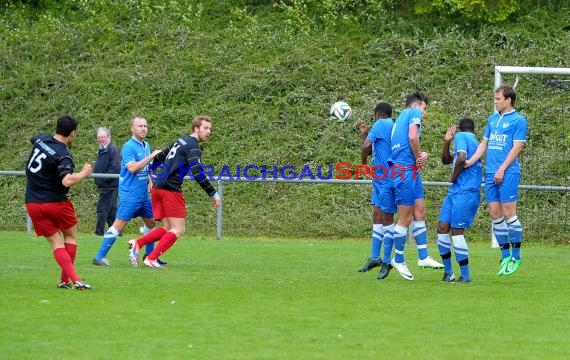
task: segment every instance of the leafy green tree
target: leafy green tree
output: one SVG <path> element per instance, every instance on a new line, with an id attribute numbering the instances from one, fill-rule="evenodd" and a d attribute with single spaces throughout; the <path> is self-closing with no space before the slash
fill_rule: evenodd
<path id="1" fill-rule="evenodd" d="M 417 0 L 415 9 L 418 14 L 429 14 L 440 15 L 447 18 L 452 18 L 459 15 L 467 20 L 483 21 L 493 23 L 504 21 L 511 15 L 518 10 L 518 5 L 517 0 Z"/>

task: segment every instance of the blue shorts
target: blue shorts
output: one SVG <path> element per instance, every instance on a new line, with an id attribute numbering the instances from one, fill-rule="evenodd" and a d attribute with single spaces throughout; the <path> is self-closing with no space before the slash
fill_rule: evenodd
<path id="1" fill-rule="evenodd" d="M 380 198 L 376 189 L 373 184 L 373 186 L 371 196 L 371 205 L 373 205 L 377 207 L 379 207 L 380 202 Z"/>
<path id="2" fill-rule="evenodd" d="M 481 195 L 479 190 L 474 191 L 465 191 L 453 193 L 448 193 L 445 198 L 441 207 L 439 217 L 439 222 L 443 222 L 449 224 L 453 228 L 459 229 L 470 228 L 472 225 L 480 204 Z"/>
<path id="3" fill-rule="evenodd" d="M 125 221 L 129 221 L 137 217 L 148 218 L 153 219 L 153 213 L 152 208 L 151 201 L 149 197 L 148 198 L 132 200 L 134 199 L 124 199 L 120 198 L 118 207 L 116 215 L 117 218 Z"/>
<path id="4" fill-rule="evenodd" d="M 382 213 L 389 214 L 395 214 L 397 211 L 394 188 L 390 186 L 386 186 L 386 181 L 381 181 L 383 182 L 372 180 L 373 188 L 372 195 L 373 205 L 380 209 Z"/>
<path id="5" fill-rule="evenodd" d="M 395 172 L 391 174 L 391 180 L 395 195 L 395 201 L 396 205 L 400 205 L 413 206 L 418 199 L 424 199 L 424 191 L 420 172 L 416 169 L 406 169 L 403 171 Z"/>
<path id="6" fill-rule="evenodd" d="M 521 174 L 519 173 L 513 173 L 505 174 L 503 180 L 500 184 L 495 184 L 494 179 L 495 173 L 485 173 L 485 199 L 487 203 L 492 202 L 509 203 L 518 200 L 518 186 L 520 182 Z"/>

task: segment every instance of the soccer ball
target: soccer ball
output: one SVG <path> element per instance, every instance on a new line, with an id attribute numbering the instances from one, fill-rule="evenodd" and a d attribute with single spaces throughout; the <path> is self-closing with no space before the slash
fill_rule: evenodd
<path id="1" fill-rule="evenodd" d="M 350 119 L 352 115 L 352 110 L 349 104 L 343 101 L 338 101 L 333 104 L 330 109 L 329 113 L 329 117 L 331 120 L 346 121 Z"/>

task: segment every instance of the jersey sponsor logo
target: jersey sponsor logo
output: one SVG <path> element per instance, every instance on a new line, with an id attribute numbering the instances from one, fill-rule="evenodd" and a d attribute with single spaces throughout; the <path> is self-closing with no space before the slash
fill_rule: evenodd
<path id="1" fill-rule="evenodd" d="M 56 151 L 42 141 L 43 140 L 37 139 L 36 142 L 37 145 L 39 146 L 49 154 L 53 156 L 54 155 L 56 154 Z"/>
<path id="2" fill-rule="evenodd" d="M 494 133 L 490 135 L 489 140 L 490 141 L 502 142 L 506 142 L 508 135 L 504 134 Z"/>

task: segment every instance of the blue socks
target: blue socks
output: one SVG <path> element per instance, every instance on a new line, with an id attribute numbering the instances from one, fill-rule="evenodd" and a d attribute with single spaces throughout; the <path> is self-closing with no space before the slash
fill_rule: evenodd
<path id="1" fill-rule="evenodd" d="M 395 224 L 392 223 L 384 228 L 384 233 L 383 244 L 384 248 L 383 257 L 382 261 L 386 264 L 390 264 L 391 260 L 392 252 L 392 250 L 394 246 L 394 230 Z"/>
<path id="2" fill-rule="evenodd" d="M 393 238 L 394 242 L 395 251 L 395 255 L 394 259 L 396 263 L 401 263 L 405 262 L 404 253 L 405 245 L 407 234 L 407 228 L 401 226 L 396 224 L 394 228 Z"/>
<path id="3" fill-rule="evenodd" d="M 456 235 L 452 237 L 453 244 L 455 255 L 456 255 L 456 259 L 460 267 L 461 276 L 466 280 L 472 280 L 469 272 L 468 263 L 468 247 L 464 237 L 464 235 Z"/>
<path id="4" fill-rule="evenodd" d="M 451 255 L 451 248 L 450 237 L 448 233 L 444 234 L 439 234 L 438 232 L 437 237 L 437 243 L 440 255 L 442 259 L 442 262 L 444 266 L 444 272 L 447 274 L 453 274 Z"/>
<path id="5" fill-rule="evenodd" d="M 111 248 L 115 242 L 117 237 L 119 233 L 114 227 L 110 227 L 105 233 L 99 250 L 94 259 L 99 261 L 106 257 Z"/>
<path id="6" fill-rule="evenodd" d="M 101 245 L 95 257 L 95 259 L 99 261 L 106 257 L 113 245 L 116 241 L 116 239 L 119 235 L 119 233 L 114 227 L 110 227 L 104 235 Z M 154 249 L 155 243 L 150 243 L 145 246 L 145 255 L 148 256 Z M 145 225 L 141 230 L 141 234 L 145 235 L 154 229 L 148 229 Z"/>
<path id="7" fill-rule="evenodd" d="M 460 274 L 465 280 L 470 281 L 471 277 L 468 265 L 468 247 L 464 235 L 456 235 L 451 237 L 456 258 L 456 260 L 460 268 Z M 440 255 L 445 268 L 444 270 L 446 274 L 453 274 L 451 255 L 451 246 L 449 234 L 438 234 L 438 238 L 437 242 Z"/>
<path id="8" fill-rule="evenodd" d="M 501 253 L 502 259 L 504 259 L 510 256 L 510 246 L 508 237 L 509 231 L 507 224 L 502 216 L 492 221 L 493 225 L 493 231 L 499 245 L 501 249 Z"/>
<path id="9" fill-rule="evenodd" d="M 506 220 L 508 228 L 508 237 L 509 237 L 512 249 L 512 257 L 518 260 L 521 258 L 520 250 L 520 246 L 522 242 L 522 226 L 517 216 L 516 215 Z"/>
<path id="10" fill-rule="evenodd" d="M 371 242 L 371 257 L 372 259 L 376 259 L 380 258 L 380 255 L 384 233 L 383 225 L 381 224 L 373 224 L 373 228 Z"/>
<path id="11" fill-rule="evenodd" d="M 412 227 L 413 235 L 417 244 L 418 252 L 419 259 L 422 260 L 428 257 L 427 242 L 427 231 L 425 221 L 412 221 Z"/>

